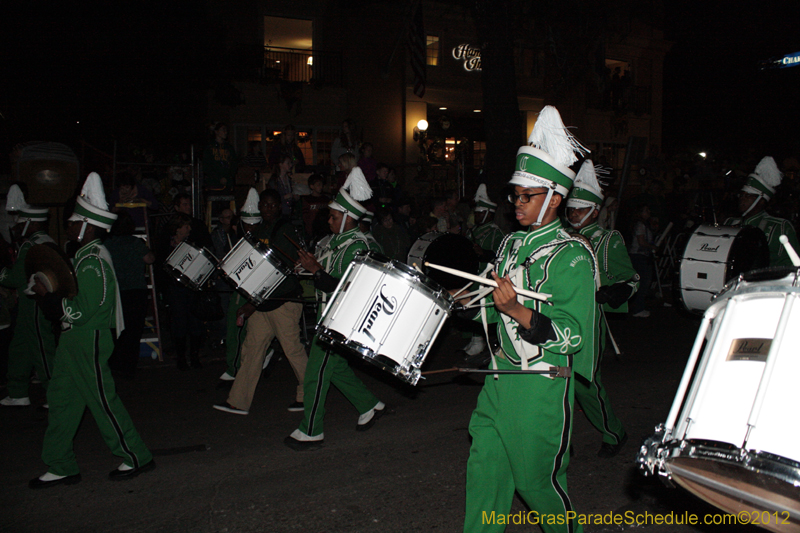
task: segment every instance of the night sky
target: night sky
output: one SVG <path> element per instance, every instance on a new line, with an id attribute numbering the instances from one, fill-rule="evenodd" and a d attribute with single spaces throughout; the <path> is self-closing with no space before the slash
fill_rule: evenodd
<path id="1" fill-rule="evenodd" d="M 225 62 L 220 27 L 204 19 L 203 2 L 171 1 L 157 2 L 89 2 L 17 3 L 4 6 L 0 42 L 3 58 L 0 67 L 0 146 L 6 153 L 14 143 L 33 139 L 70 142 L 82 136 L 95 143 L 111 138 L 140 138 L 143 143 L 189 143 L 202 134 L 203 116 L 197 116 L 203 90 L 214 87 L 225 74 L 221 67 Z M 668 153 L 705 150 L 722 157 L 752 151 L 755 156 L 772 151 L 779 159 L 791 153 L 800 155 L 798 136 L 800 67 L 759 72 L 758 61 L 800 51 L 800 8 L 797 1 L 728 3 L 679 0 L 665 3 L 665 38 L 675 43 L 665 61 L 664 149 Z"/>

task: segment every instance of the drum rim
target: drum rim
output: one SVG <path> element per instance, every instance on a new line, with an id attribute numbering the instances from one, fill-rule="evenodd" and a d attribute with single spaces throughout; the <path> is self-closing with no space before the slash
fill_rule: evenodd
<path id="1" fill-rule="evenodd" d="M 181 271 L 169 264 L 165 263 L 163 266 L 168 273 L 172 274 L 174 279 L 186 287 L 192 290 L 199 291 L 208 280 L 214 272 L 214 267 L 206 274 L 201 283 L 197 283 Z"/>
<path id="2" fill-rule="evenodd" d="M 665 442 L 661 447 L 671 450 L 668 460 L 680 457 L 685 458 L 709 460 L 741 467 L 753 472 L 766 474 L 796 486 L 800 485 L 800 461 L 785 457 L 765 451 L 745 450 L 729 443 L 718 441 L 699 439 L 682 439 Z"/>
<path id="3" fill-rule="evenodd" d="M 342 334 L 332 329 L 319 325 L 317 328 L 317 335 L 319 339 L 333 346 L 340 346 L 353 352 L 359 356 L 364 360 L 369 362 L 407 383 L 414 385 L 418 382 L 421 374 L 419 368 L 412 366 L 410 371 L 401 366 L 398 362 L 385 355 L 376 352 L 371 348 L 357 341 L 349 340 Z"/>
<path id="4" fill-rule="evenodd" d="M 749 282 L 743 279 L 741 276 L 728 282 L 721 292 L 712 298 L 710 307 L 704 312 L 708 313 L 712 308 L 716 310 L 725 305 L 728 300 L 741 296 L 765 295 L 774 294 L 795 294 L 800 293 L 800 285 L 796 285 L 800 279 L 800 271 L 794 274 L 794 282 L 790 285 L 782 285 L 774 282 L 792 277 L 792 273 L 779 280 Z"/>
<path id="5" fill-rule="evenodd" d="M 363 264 L 371 264 L 378 267 L 388 265 L 392 268 L 381 268 L 380 270 L 387 275 L 409 282 L 418 282 L 410 284 L 412 288 L 417 291 L 429 296 L 444 309 L 449 318 L 456 299 L 437 282 L 425 274 L 400 261 L 386 258 L 388 261 L 382 261 L 376 257 L 382 255 L 373 251 L 359 250 L 355 255 L 352 263 Z"/>

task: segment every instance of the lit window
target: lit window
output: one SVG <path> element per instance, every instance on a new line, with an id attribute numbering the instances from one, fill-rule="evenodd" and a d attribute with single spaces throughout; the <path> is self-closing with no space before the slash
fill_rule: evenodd
<path id="1" fill-rule="evenodd" d="M 438 66 L 440 59 L 440 44 L 439 37 L 434 35 L 427 35 L 427 65 L 432 66 Z"/>

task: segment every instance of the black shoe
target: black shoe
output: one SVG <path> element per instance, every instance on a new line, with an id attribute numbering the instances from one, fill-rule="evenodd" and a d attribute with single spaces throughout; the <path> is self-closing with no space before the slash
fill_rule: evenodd
<path id="1" fill-rule="evenodd" d="M 150 462 L 142 466 L 128 470 L 124 470 L 116 469 L 110 472 L 108 477 L 112 480 L 124 480 L 131 479 L 143 473 L 153 470 L 156 466 L 155 462 L 152 459 Z"/>
<path id="2" fill-rule="evenodd" d="M 324 440 L 312 441 L 300 441 L 288 435 L 284 440 L 284 444 L 288 447 L 296 451 L 305 451 L 314 450 L 320 448 L 324 446 Z"/>
<path id="3" fill-rule="evenodd" d="M 177 368 L 181 371 L 187 371 L 189 370 L 189 366 L 187 362 L 184 358 L 180 358 L 177 362 Z"/>
<path id="4" fill-rule="evenodd" d="M 290 405 L 287 409 L 288 411 L 293 412 L 299 412 L 304 411 L 304 403 L 295 401 L 294 403 L 290 404 Z"/>
<path id="5" fill-rule="evenodd" d="M 612 444 L 603 442 L 597 454 L 598 457 L 605 458 L 611 458 L 617 455 L 628 440 L 627 433 L 622 438 L 618 444 Z"/>
<path id="6" fill-rule="evenodd" d="M 81 480 L 81 473 L 49 481 L 43 481 L 38 477 L 29 481 L 29 489 L 38 489 L 61 485 L 71 485 L 79 483 Z"/>

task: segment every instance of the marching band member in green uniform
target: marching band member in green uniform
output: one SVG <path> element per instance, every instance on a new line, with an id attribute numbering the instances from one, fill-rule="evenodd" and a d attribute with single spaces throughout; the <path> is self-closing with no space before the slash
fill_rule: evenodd
<path id="1" fill-rule="evenodd" d="M 79 467 L 73 450 L 73 440 L 87 406 L 93 415 L 102 436 L 114 455 L 123 459 L 123 463 L 108 475 L 111 480 L 120 480 L 132 478 L 155 467 L 152 455 L 135 429 L 128 413 L 117 395 L 108 363 L 113 348 L 112 327 L 119 333 L 124 329 L 115 273 L 110 255 L 99 239 L 112 225 L 117 216 L 109 211 L 99 174 L 91 173 L 87 179 L 69 222 L 66 236 L 80 245 L 73 261 L 77 278 L 78 294 L 73 298 L 56 298 L 40 281 L 34 286 L 44 312 L 62 323 L 62 333 L 56 355 L 52 378 L 48 389 L 49 417 L 43 445 L 42 458 L 49 468 L 45 474 L 30 481 L 29 486 L 34 489 L 63 484 L 73 484 L 80 481 Z"/>
<path id="2" fill-rule="evenodd" d="M 474 213 L 475 226 L 468 231 L 467 236 L 474 246 L 475 251 L 479 258 L 479 271 L 482 272 L 487 268 L 488 264 L 494 261 L 498 249 L 504 238 L 504 232 L 493 222 L 493 215 L 498 205 L 490 200 L 485 184 L 480 184 L 474 197 L 475 204 Z M 486 347 L 486 341 L 482 335 L 473 335 L 470 341 L 463 349 L 468 357 L 480 354 Z"/>
<path id="3" fill-rule="evenodd" d="M 608 330 L 608 326 L 602 312 L 627 313 L 627 302 L 638 289 L 638 275 L 632 265 L 622 236 L 619 232 L 600 228 L 597 221 L 604 198 L 596 173 L 604 171 L 595 168 L 591 160 L 586 159 L 581 167 L 567 201 L 567 220 L 574 230 L 589 239 L 597 257 L 601 286 L 596 293 L 596 300 L 600 306 L 599 336 L 592 377 L 588 381 L 579 376 L 575 381 L 575 397 L 590 422 L 603 436 L 603 442 L 598 453 L 598 457 L 612 457 L 618 454 L 628 438 L 621 422 L 614 413 L 601 378 L 601 364 Z"/>
<path id="4" fill-rule="evenodd" d="M 741 217 L 733 217 L 726 220 L 725 225 L 737 226 L 741 225 L 757 227 L 766 234 L 770 256 L 770 266 L 792 266 L 792 262 L 779 238 L 782 235 L 786 235 L 795 251 L 800 252 L 797 235 L 792 225 L 788 220 L 768 215 L 765 210 L 768 203 L 781 183 L 783 176 L 772 157 L 766 155 L 749 176 L 739 195 L 739 208 L 742 213 Z"/>
<path id="5" fill-rule="evenodd" d="M 330 385 L 335 385 L 353 405 L 359 414 L 356 430 L 363 431 L 369 429 L 385 410 L 385 404 L 377 399 L 355 374 L 344 357 L 336 353 L 334 348 L 323 343 L 315 335 L 311 347 L 305 380 L 304 418 L 298 429 L 284 439 L 284 444 L 297 451 L 317 448 L 324 442 L 323 421 L 325 410 L 325 402 Z M 361 170 L 357 167 L 350 172 L 345 183 L 329 206 L 330 210 L 329 225 L 334 234 L 332 238 L 321 241 L 314 256 L 300 249 L 300 264 L 313 275 L 314 283 L 320 303 L 319 313 L 321 317 L 324 301 L 336 288 L 356 252 L 369 249 L 365 235 L 359 230 L 358 220 L 364 216 L 367 210 L 360 202 L 367 200 L 372 196 L 372 192 Z"/>
<path id="6" fill-rule="evenodd" d="M 6 208 L 9 213 L 16 216 L 16 223 L 12 230 L 13 238 L 20 243 L 16 261 L 12 267 L 0 270 L 0 285 L 18 290 L 18 311 L 12 339 L 8 349 L 8 396 L 0 401 L 1 406 L 30 406 L 29 391 L 31 372 L 34 368 L 43 387 L 47 389 L 52 370 L 53 360 L 56 349 L 56 343 L 51 321 L 47 320 L 35 301 L 26 290 L 28 286 L 28 278 L 25 272 L 25 261 L 28 251 L 35 245 L 54 242 L 46 232 L 46 225 L 49 209 L 29 206 L 19 186 L 15 184 L 10 187 L 7 198 Z"/>
<path id="7" fill-rule="evenodd" d="M 569 168 L 584 149 L 567 131 L 554 107 L 545 106 L 526 145 L 518 150 L 515 172 L 510 182 L 515 191 L 508 199 L 514 203 L 516 218 L 525 229 L 508 235 L 500 247 L 493 278 L 499 285 L 484 302 L 495 307 L 480 307 L 483 324 L 496 323 L 501 349 L 493 356 L 492 369 L 507 371 L 558 371 L 557 375 L 523 374 L 488 374 L 468 428 L 473 439 L 467 468 L 465 533 L 505 531 L 505 522 L 491 520 L 492 513 L 509 514 L 515 490 L 538 516 L 550 516 L 542 525 L 544 532 L 580 532 L 581 526 L 567 517 L 574 509 L 567 493 L 566 479 L 573 414 L 573 373 L 592 379 L 597 306 L 594 301 L 597 279 L 594 251 L 582 240 L 566 233 L 556 212 L 571 188 L 574 174 Z M 517 296 L 513 286 L 550 295 L 547 302 Z"/>

